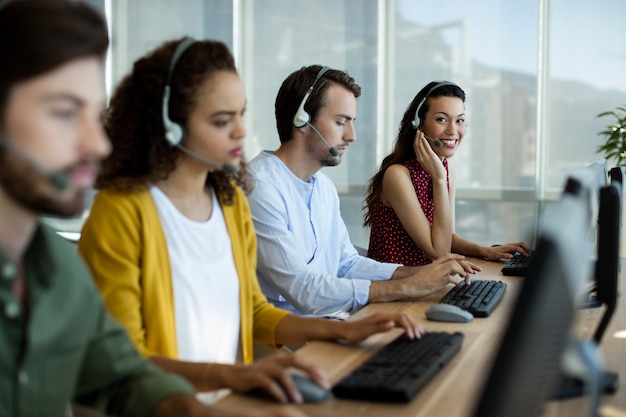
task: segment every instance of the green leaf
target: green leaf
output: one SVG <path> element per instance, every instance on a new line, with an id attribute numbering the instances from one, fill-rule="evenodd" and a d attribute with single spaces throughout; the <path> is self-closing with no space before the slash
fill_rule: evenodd
<path id="1" fill-rule="evenodd" d="M 612 116 L 616 119 L 607 124 L 604 129 L 597 133 L 604 138 L 604 143 L 600 145 L 596 148 L 596 153 L 601 154 L 604 158 L 617 160 L 619 165 L 626 161 L 626 105 L 619 106 L 612 110 L 602 112 L 597 115 L 598 118 L 608 116 Z"/>

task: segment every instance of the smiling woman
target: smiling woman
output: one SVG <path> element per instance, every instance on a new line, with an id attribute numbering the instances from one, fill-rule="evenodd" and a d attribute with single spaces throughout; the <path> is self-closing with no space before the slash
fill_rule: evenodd
<path id="1" fill-rule="evenodd" d="M 393 262 L 408 265 L 425 265 L 450 252 L 482 257 L 494 260 L 511 257 L 512 253 L 518 251 L 526 254 L 527 247 L 523 242 L 492 247 L 483 246 L 470 242 L 455 233 L 455 215 L 456 165 L 454 157 L 466 133 L 465 93 L 458 85 L 449 81 L 433 81 L 421 89 L 407 109 L 402 120 L 393 151 L 383 161 L 380 169 L 368 183 L 368 193 L 364 204 L 366 211 L 364 225 L 371 227 L 368 256 L 382 262 Z"/>

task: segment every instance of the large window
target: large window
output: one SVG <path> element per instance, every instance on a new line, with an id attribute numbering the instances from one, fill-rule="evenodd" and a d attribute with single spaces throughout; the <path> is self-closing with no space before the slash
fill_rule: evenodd
<path id="1" fill-rule="evenodd" d="M 497 0 L 474 2 L 455 0 L 448 1 L 445 8 L 426 7 L 420 2 L 402 0 L 397 2 L 394 32 L 394 65 L 390 70 L 394 77 L 394 120 L 398 124 L 408 104 L 425 84 L 433 80 L 453 80 L 465 90 L 468 132 L 456 156 L 458 169 L 457 231 L 466 238 L 486 244 L 533 239 L 530 234 L 536 214 L 534 200 L 537 131 L 539 16 L 538 2 Z"/>
<path id="2" fill-rule="evenodd" d="M 122 77 L 130 71 L 133 62 L 148 51 L 156 47 L 165 41 L 186 36 L 198 38 L 211 38 L 220 40 L 233 48 L 233 5 L 231 1 L 211 0 L 187 0 L 183 1 L 161 0 L 107 0 L 111 3 L 109 19 L 112 33 L 112 87 L 120 81 Z"/>
<path id="3" fill-rule="evenodd" d="M 324 169 L 336 184 L 342 200 L 342 214 L 354 243 L 367 247 L 369 232 L 361 227 L 363 187 L 391 148 L 402 114 L 418 90 L 430 80 L 448 79 L 459 83 L 467 93 L 468 134 L 457 155 L 459 171 L 456 227 L 461 235 L 484 244 L 530 239 L 543 204 L 557 196 L 570 169 L 595 161 L 604 121 L 595 117 L 598 113 L 626 103 L 626 64 L 621 43 L 626 37 L 626 27 L 619 21 L 626 12 L 624 0 L 485 0 L 478 2 L 449 0 L 436 6 L 427 0 L 261 0 L 105 0 L 113 38 L 110 89 L 128 72 L 134 59 L 165 40 L 185 35 L 222 40 L 233 49 L 248 95 L 246 155 L 249 160 L 261 150 L 278 148 L 273 109 L 275 95 L 284 77 L 305 65 L 321 64 L 348 71 L 364 89 L 358 101 L 357 142 L 350 147 L 340 166 Z"/>

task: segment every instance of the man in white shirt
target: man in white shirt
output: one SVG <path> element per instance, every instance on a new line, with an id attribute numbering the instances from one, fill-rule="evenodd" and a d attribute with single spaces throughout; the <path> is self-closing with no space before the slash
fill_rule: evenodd
<path id="1" fill-rule="evenodd" d="M 314 64 L 294 72 L 283 82 L 276 99 L 275 112 L 281 146 L 275 151 L 263 151 L 248 165 L 256 183 L 249 200 L 258 240 L 258 277 L 262 289 L 270 301 L 277 306 L 299 314 L 336 317 L 346 317 L 369 303 L 419 298 L 441 289 L 449 284 L 469 279 L 470 274 L 480 269 L 459 255 L 449 254 L 427 266 L 415 267 L 381 263 L 358 255 L 350 240 L 340 213 L 339 197 L 332 181 L 320 171 L 321 167 L 338 165 L 350 144 L 355 141 L 356 98 L 360 95 L 360 88 L 347 73 Z"/>

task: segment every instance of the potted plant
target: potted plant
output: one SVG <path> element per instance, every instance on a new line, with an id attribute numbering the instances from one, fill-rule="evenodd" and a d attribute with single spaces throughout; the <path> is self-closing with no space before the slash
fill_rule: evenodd
<path id="1" fill-rule="evenodd" d="M 597 148 L 597 153 L 602 154 L 608 161 L 613 160 L 617 161 L 617 166 L 626 165 L 626 107 L 619 106 L 615 110 L 602 112 L 597 117 L 613 116 L 615 119 L 614 123 L 609 124 L 605 129 L 597 134 L 602 135 L 605 137 L 605 142 Z"/>

